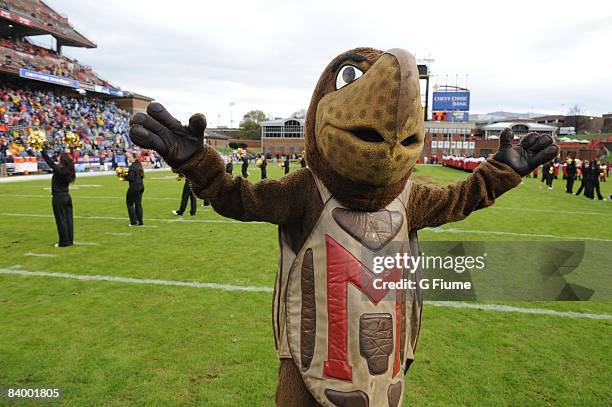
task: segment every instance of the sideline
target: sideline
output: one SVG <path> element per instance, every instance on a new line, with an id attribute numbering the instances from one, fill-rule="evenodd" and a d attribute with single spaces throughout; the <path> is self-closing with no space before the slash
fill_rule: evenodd
<path id="1" fill-rule="evenodd" d="M 438 227 L 436 228 L 427 228 L 423 229 L 434 233 L 475 234 L 529 237 L 537 237 L 568 240 L 582 240 L 597 241 L 612 242 L 612 239 L 597 238 L 589 236 L 584 237 L 578 236 L 567 236 L 548 234 L 522 233 L 513 232 L 495 231 L 477 230 L 453 228 Z M 258 221 L 244 222 L 234 220 L 218 219 L 209 219 L 205 220 L 193 219 L 185 219 L 180 217 L 166 219 L 162 218 L 146 218 L 147 221 L 174 223 L 220 223 L 243 224 L 267 224 L 267 222 Z M 125 221 L 128 217 L 96 216 L 75 215 L 73 219 L 94 220 L 118 220 Z M 22 217 L 53 218 L 52 214 L 16 213 L 11 213 L 3 212 L 0 216 Z"/>
<path id="2" fill-rule="evenodd" d="M 0 274 L 9 275 L 46 277 L 72 279 L 84 281 L 105 281 L 136 284 L 191 287 L 198 288 L 208 288 L 229 291 L 262 292 L 273 293 L 272 287 L 258 286 L 248 286 L 213 283 L 189 282 L 166 280 L 132 278 L 111 276 L 95 275 L 82 275 L 66 273 L 34 272 L 22 270 L 20 266 L 15 266 L 12 268 L 0 268 Z M 430 305 L 440 307 L 474 309 L 489 311 L 506 312 L 576 318 L 581 318 L 603 320 L 612 320 L 612 315 L 604 314 L 583 313 L 572 311 L 559 311 L 547 309 L 535 308 L 524 308 L 494 304 L 485 304 L 461 302 L 441 301 L 426 301 L 426 305 Z"/>
<path id="3" fill-rule="evenodd" d="M 53 174 L 49 173 L 46 173 L 44 174 L 16 175 L 13 175 L 5 177 L 0 177 L 0 184 L 5 183 L 26 182 L 33 181 L 46 180 L 50 180 Z M 77 177 L 78 179 L 86 177 L 115 175 L 115 171 L 97 171 L 95 172 L 77 172 Z M 152 168 L 144 169 L 145 172 L 159 172 L 170 171 L 172 170 L 169 167 L 157 169 Z"/>

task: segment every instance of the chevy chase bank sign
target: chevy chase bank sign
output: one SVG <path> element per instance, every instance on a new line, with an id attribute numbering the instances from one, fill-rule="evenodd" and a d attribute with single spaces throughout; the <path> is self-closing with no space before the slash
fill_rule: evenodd
<path id="1" fill-rule="evenodd" d="M 459 92 L 433 92 L 433 104 L 432 111 L 469 111 L 470 91 L 461 91 Z"/>

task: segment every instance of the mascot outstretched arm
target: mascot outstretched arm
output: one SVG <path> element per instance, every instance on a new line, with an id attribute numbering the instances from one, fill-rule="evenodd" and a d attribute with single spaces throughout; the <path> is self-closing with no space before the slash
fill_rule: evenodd
<path id="1" fill-rule="evenodd" d="M 157 103 L 150 104 L 146 114 L 138 113 L 131 119 L 130 138 L 141 147 L 156 150 L 174 170 L 188 177 L 196 195 L 208 198 L 218 213 L 242 221 L 264 221 L 279 225 L 280 258 L 274 293 L 273 323 L 280 364 L 276 403 L 282 406 L 401 406 L 405 391 L 404 375 L 413 359 L 420 326 L 422 299 L 419 293 L 402 290 L 375 290 L 370 283 L 373 275 L 366 265 L 373 254 L 385 256 L 385 250 L 400 247 L 407 252 L 417 254 L 417 230 L 460 220 L 474 211 L 491 205 L 496 198 L 520 183 L 521 177 L 557 155 L 558 149 L 549 136 L 532 133 L 524 137 L 518 145 L 512 146 L 513 135 L 509 130 L 502 132 L 498 153 L 481 164 L 467 180 L 442 188 L 413 183 L 409 178 L 423 147 L 424 131 L 417 65 L 412 55 L 401 49 L 385 51 L 357 47 L 338 56 L 326 67 L 315 88 L 306 118 L 306 157 L 309 167 L 295 171 L 278 180 L 266 180 L 253 184 L 240 177 L 233 178 L 225 173 L 223 161 L 213 149 L 202 144 L 207 121 L 201 113 L 191 117 L 185 127 Z M 392 270 L 382 274 L 388 280 L 401 279 L 401 271 Z"/>

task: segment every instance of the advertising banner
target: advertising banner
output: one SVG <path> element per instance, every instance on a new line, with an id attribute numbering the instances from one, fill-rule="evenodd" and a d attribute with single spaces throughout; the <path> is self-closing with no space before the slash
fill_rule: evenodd
<path id="1" fill-rule="evenodd" d="M 31 71 L 23 68 L 19 70 L 20 77 L 54 84 L 74 88 L 78 88 L 79 86 L 78 81 L 70 78 L 60 77 L 40 72 Z"/>
<path id="2" fill-rule="evenodd" d="M 102 93 L 115 96 L 122 97 L 125 95 L 122 91 L 112 88 L 95 85 L 94 87 L 94 91 L 100 93 Z"/>
<path id="3" fill-rule="evenodd" d="M 0 10 L 0 16 L 7 19 L 14 21 L 23 25 L 30 26 L 32 25 L 32 21 L 27 18 L 23 17 L 19 15 L 6 10 Z"/>
<path id="4" fill-rule="evenodd" d="M 432 111 L 469 111 L 470 95 L 470 91 L 457 91 L 455 92 L 433 92 L 433 102 Z"/>
<path id="5" fill-rule="evenodd" d="M 448 112 L 447 118 L 448 117 L 448 122 L 465 122 L 469 121 L 469 113 L 466 111 L 455 111 L 453 112 Z"/>

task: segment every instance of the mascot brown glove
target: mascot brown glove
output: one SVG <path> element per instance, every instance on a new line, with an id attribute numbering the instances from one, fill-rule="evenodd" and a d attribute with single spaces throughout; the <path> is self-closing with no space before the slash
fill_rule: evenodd
<path id="1" fill-rule="evenodd" d="M 184 126 L 165 109 L 161 104 L 155 102 L 150 104 L 147 109 L 147 114 L 137 112 L 130 121 L 130 139 L 140 147 L 157 151 L 171 167 L 177 168 L 184 164 L 203 150 L 204 131 L 207 124 L 205 116 L 198 113 L 190 117 L 188 126 Z"/>
<path id="2" fill-rule="evenodd" d="M 526 176 L 540 165 L 551 160 L 557 156 L 559 149 L 557 145 L 553 143 L 552 137 L 548 135 L 540 135 L 536 133 L 530 133 L 523 137 L 518 145 L 512 146 L 512 142 L 514 135 L 510 129 L 504 129 L 500 135 L 500 147 L 493 157 L 493 159 L 509 166 L 517 172 L 521 176 Z"/>

